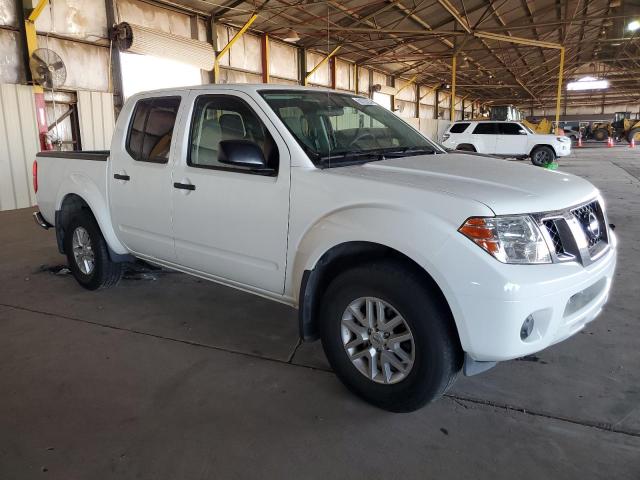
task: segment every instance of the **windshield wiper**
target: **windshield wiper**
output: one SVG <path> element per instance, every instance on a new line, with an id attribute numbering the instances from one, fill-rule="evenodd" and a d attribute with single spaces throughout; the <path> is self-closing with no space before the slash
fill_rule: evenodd
<path id="1" fill-rule="evenodd" d="M 398 158 L 402 157 L 419 155 L 430 154 L 434 154 L 438 153 L 435 149 L 428 147 L 424 148 L 420 147 L 403 147 L 405 148 L 394 149 L 390 149 L 381 153 L 385 158 Z"/>
<path id="2" fill-rule="evenodd" d="M 351 162 L 358 163 L 362 163 L 363 159 L 366 159 L 366 161 L 383 160 L 384 156 L 382 152 L 375 150 L 355 150 L 351 151 L 335 153 L 318 158 L 322 163 L 328 165 L 333 161 L 338 161 L 340 166 Z"/>

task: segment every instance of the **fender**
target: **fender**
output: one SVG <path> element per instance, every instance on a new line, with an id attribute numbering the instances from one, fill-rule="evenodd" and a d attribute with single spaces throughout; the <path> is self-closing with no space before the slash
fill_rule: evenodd
<path id="1" fill-rule="evenodd" d="M 442 271 L 447 270 L 437 265 L 438 253 L 464 220 L 446 219 L 425 211 L 390 205 L 373 204 L 346 207 L 332 211 L 319 219 L 304 233 L 298 245 L 294 247 L 295 255 L 288 288 L 294 298 L 300 299 L 302 284 L 306 287 L 310 277 L 308 272 L 312 272 L 323 255 L 335 247 L 352 242 L 365 242 L 389 248 L 407 257 L 424 270 L 440 288 L 452 312 L 461 340 L 466 336 L 466 330 L 459 320 L 461 311 L 452 288 Z M 478 215 L 487 214 L 486 210 L 478 205 Z M 414 235 L 410 238 L 401 233 L 411 231 Z M 299 303 L 299 308 L 305 307 Z"/>
<path id="2" fill-rule="evenodd" d="M 77 195 L 85 201 L 91 210 L 98 224 L 106 242 L 112 252 L 118 255 L 125 255 L 129 253 L 118 239 L 112 225 L 104 193 L 99 188 L 91 178 L 82 173 L 75 172 L 64 178 L 56 196 L 55 210 L 60 211 L 64 200 L 68 195 L 73 194 Z"/>
<path id="3" fill-rule="evenodd" d="M 549 144 L 536 144 L 530 149 L 529 154 L 530 156 L 534 150 L 539 147 L 545 146 L 551 148 L 553 151 L 555 156 L 558 157 L 557 152 L 553 145 Z"/>

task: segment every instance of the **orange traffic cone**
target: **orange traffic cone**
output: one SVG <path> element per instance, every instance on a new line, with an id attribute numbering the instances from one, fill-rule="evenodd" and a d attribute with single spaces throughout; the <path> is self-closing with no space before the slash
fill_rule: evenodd
<path id="1" fill-rule="evenodd" d="M 607 146 L 608 147 L 612 147 L 614 146 L 613 139 L 612 137 L 608 137 Z"/>
<path id="2" fill-rule="evenodd" d="M 630 148 L 633 148 L 631 149 L 635 148 L 635 138 L 632 138 L 630 144 Z"/>
<path id="3" fill-rule="evenodd" d="M 582 143 L 582 139 L 581 134 L 578 138 L 577 147 L 581 147 L 583 146 Z"/>

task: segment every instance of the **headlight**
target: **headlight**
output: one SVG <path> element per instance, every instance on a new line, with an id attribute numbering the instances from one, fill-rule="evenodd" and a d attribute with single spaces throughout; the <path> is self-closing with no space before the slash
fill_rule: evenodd
<path id="1" fill-rule="evenodd" d="M 534 264 L 551 263 L 550 251 L 537 225 L 528 215 L 520 215 L 516 216 L 480 217 L 471 217 L 459 228 L 460 232 L 501 262 L 513 264 Z"/>

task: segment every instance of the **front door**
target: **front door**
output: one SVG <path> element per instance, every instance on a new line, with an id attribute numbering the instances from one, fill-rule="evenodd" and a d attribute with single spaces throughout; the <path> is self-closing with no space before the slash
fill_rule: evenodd
<path id="1" fill-rule="evenodd" d="M 244 93 L 228 91 L 220 94 L 202 94 L 193 91 L 190 101 L 193 106 L 191 118 L 186 120 L 180 158 L 174 167 L 173 218 L 177 260 L 180 265 L 210 276 L 280 294 L 284 291 L 288 227 L 290 177 L 289 173 L 290 155 L 286 145 L 271 122 L 252 98 Z M 275 173 L 271 175 L 260 174 L 247 167 L 234 166 L 220 162 L 218 156 L 219 142 L 224 140 L 241 140 L 254 142 L 259 145 Z"/>
<path id="2" fill-rule="evenodd" d="M 497 122 L 481 122 L 477 124 L 472 132 L 472 142 L 477 152 L 482 153 L 491 154 L 495 153 L 497 132 Z"/>
<path id="3" fill-rule="evenodd" d="M 141 99 L 136 102 L 127 130 L 122 132 L 115 132 L 125 139 L 122 145 L 114 145 L 111 152 L 108 178 L 110 207 L 113 224 L 122 243 L 132 252 L 167 261 L 175 261 L 175 252 L 171 219 L 172 169 L 170 154 L 172 150 L 173 134 L 181 101 L 180 93 L 175 95 Z M 129 115 L 129 112 L 122 111 L 121 115 Z"/>
<path id="4" fill-rule="evenodd" d="M 498 132 L 496 146 L 496 154 L 503 155 L 524 155 L 529 152 L 527 151 L 528 136 L 526 130 L 520 125 L 516 123 L 498 123 Z"/>

